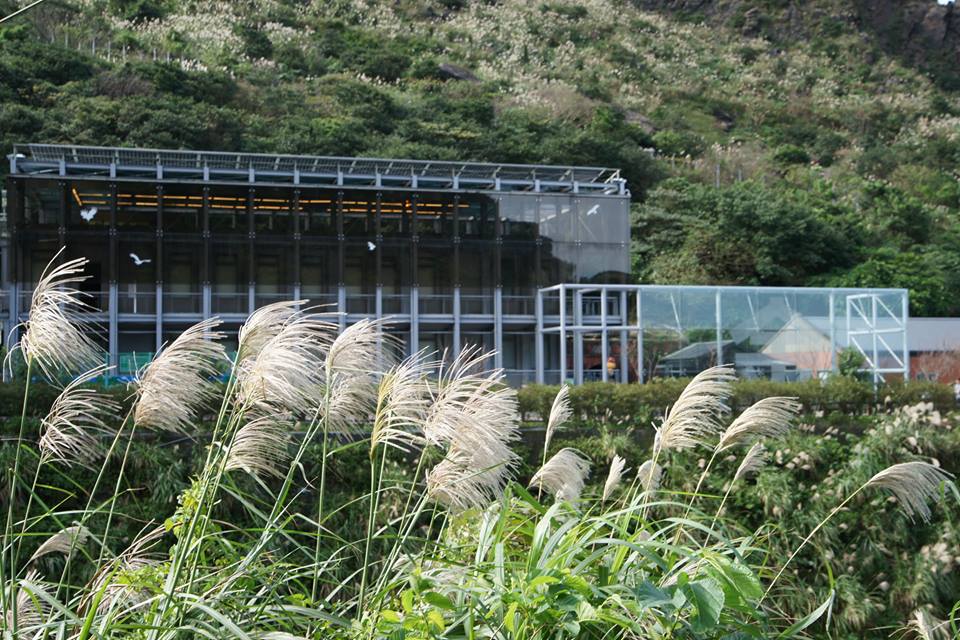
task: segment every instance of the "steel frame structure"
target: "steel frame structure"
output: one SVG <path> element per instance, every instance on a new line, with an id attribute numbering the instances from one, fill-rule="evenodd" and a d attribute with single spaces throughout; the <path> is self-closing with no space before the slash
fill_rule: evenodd
<path id="1" fill-rule="evenodd" d="M 714 349 L 722 358 L 724 344 L 723 293 L 775 295 L 782 292 L 785 306 L 789 309 L 790 294 L 822 295 L 829 306 L 828 315 L 824 318 L 829 328 L 826 337 L 831 345 L 830 368 L 836 370 L 836 351 L 845 346 L 857 348 L 866 358 L 865 370 L 877 384 L 885 373 L 900 374 L 909 379 L 909 355 L 906 330 L 909 308 L 908 290 L 902 289 L 875 289 L 708 286 L 560 284 L 539 289 L 536 300 L 536 378 L 538 383 L 546 382 L 546 336 L 557 336 L 559 340 L 559 370 L 561 382 L 571 378 L 574 385 L 584 382 L 584 337 L 595 336 L 600 339 L 600 380 L 612 380 L 608 366 L 610 335 L 618 336 L 621 347 L 616 375 L 618 382 L 628 382 L 630 355 L 625 347 L 632 340 L 636 346 L 635 361 L 638 382 L 644 382 L 644 330 L 650 327 L 644 323 L 644 294 L 655 293 L 669 296 L 678 331 L 682 331 L 675 295 L 694 292 L 714 297 Z M 837 335 L 835 313 L 838 301 L 845 301 L 845 335 Z M 761 328 L 751 297 L 747 295 L 748 308 L 756 329 Z M 899 299 L 900 306 L 898 312 L 882 300 L 884 295 Z M 883 366 L 880 357 L 884 349 L 892 358 L 893 366 Z M 869 347 L 864 347 L 860 341 L 865 337 L 871 340 Z M 568 362 L 572 363 L 572 376 L 568 376 Z M 899 341 L 895 347 L 888 338 Z"/>

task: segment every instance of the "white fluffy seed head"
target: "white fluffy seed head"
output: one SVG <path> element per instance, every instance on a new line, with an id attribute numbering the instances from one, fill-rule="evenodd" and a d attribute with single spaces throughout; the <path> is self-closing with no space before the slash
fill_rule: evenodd
<path id="1" fill-rule="evenodd" d="M 76 465 L 91 467 L 104 453 L 103 436 L 111 436 L 115 432 L 111 425 L 117 418 L 119 404 L 95 390 L 83 386 L 105 373 L 110 367 L 101 366 L 82 374 L 67 385 L 54 402 L 47 416 L 42 420 L 39 447 L 43 460 L 71 466 Z"/>
<path id="2" fill-rule="evenodd" d="M 288 416 L 269 415 L 254 418 L 238 429 L 230 446 L 225 465 L 226 470 L 242 470 L 260 478 L 273 477 L 282 478 L 286 473 L 290 458 L 291 433 L 296 423 Z"/>
<path id="3" fill-rule="evenodd" d="M 423 437 L 419 432 L 423 425 L 431 403 L 431 377 L 439 365 L 427 351 L 421 351 L 398 364 L 380 378 L 377 389 L 370 448 L 371 454 L 381 445 L 390 446 L 406 451 L 411 445 L 423 443 Z"/>
<path id="4" fill-rule="evenodd" d="M 659 487 L 661 481 L 663 470 L 661 466 L 652 460 L 646 460 L 639 468 L 637 472 L 637 479 L 644 491 L 656 491 Z"/>
<path id="5" fill-rule="evenodd" d="M 703 371 L 693 378 L 670 409 L 655 438 L 655 449 L 684 449 L 693 447 L 714 436 L 722 430 L 721 417 L 728 412 L 727 400 L 732 393 L 731 383 L 735 378 L 735 373 L 732 367 L 725 365 L 711 368 Z"/>
<path id="6" fill-rule="evenodd" d="M 218 394 L 215 378 L 219 373 L 218 367 L 226 361 L 225 348 L 218 342 L 224 335 L 213 330 L 221 324 L 219 318 L 211 318 L 189 328 L 157 354 L 155 358 L 138 373 L 137 390 L 138 395 L 134 417 L 136 424 L 143 427 L 184 433 L 190 430 L 198 412 Z"/>
<path id="7" fill-rule="evenodd" d="M 941 482 L 952 482 L 953 475 L 929 463 L 918 461 L 894 464 L 873 476 L 864 486 L 889 489 L 896 497 L 902 509 L 911 520 L 918 515 L 925 523 L 931 519 L 931 511 L 928 503 L 937 499 L 939 495 Z"/>
<path id="8" fill-rule="evenodd" d="M 614 455 L 603 490 L 602 501 L 606 502 L 620 484 L 623 475 L 625 471 L 626 460 L 618 455 Z"/>
<path id="9" fill-rule="evenodd" d="M 139 536 L 116 558 L 103 564 L 93 575 L 87 587 L 79 608 L 81 613 L 88 611 L 94 604 L 98 595 L 102 594 L 96 608 L 97 614 L 102 614 L 120 607 L 132 607 L 142 602 L 149 595 L 144 589 L 125 579 L 125 575 L 159 563 L 162 556 L 153 551 L 166 532 L 164 525 L 154 528 Z"/>
<path id="10" fill-rule="evenodd" d="M 742 443 L 750 442 L 759 438 L 775 438 L 783 436 L 788 430 L 801 409 L 801 405 L 796 398 L 786 397 L 768 397 L 760 400 L 744 411 L 725 429 L 721 437 L 718 450 L 722 451 Z"/>
<path id="11" fill-rule="evenodd" d="M 264 347 L 292 320 L 304 313 L 301 309 L 307 304 L 307 300 L 294 300 L 277 302 L 260 307 L 251 314 L 241 327 L 238 333 L 238 343 L 237 358 L 238 362 L 251 358 L 256 358 Z M 334 325 L 328 325 L 332 329 Z"/>
<path id="12" fill-rule="evenodd" d="M 242 359 L 237 358 L 237 401 L 249 409 L 256 409 L 262 413 L 292 414 L 311 419 L 323 400 L 325 387 L 324 364 L 338 327 L 320 316 L 306 312 L 293 312 L 287 307 L 271 305 L 242 330 L 245 342 L 241 344 Z"/>
<path id="13" fill-rule="evenodd" d="M 423 435 L 426 443 L 448 449 L 445 459 L 432 470 L 428 477 L 428 495 L 453 510 L 484 506 L 501 494 L 506 483 L 513 475 L 519 459 L 509 446 L 519 438 L 519 417 L 515 390 L 503 385 L 503 370 L 482 371 L 482 365 L 491 356 L 474 347 L 468 347 L 447 367 L 441 367 L 437 380 L 432 386 L 430 402 L 423 424 Z"/>
<path id="14" fill-rule="evenodd" d="M 56 264 L 64 250 L 62 248 L 43 271 L 32 296 L 29 318 L 24 325 L 24 332 L 18 347 L 27 361 L 33 363 L 46 378 L 53 380 L 92 369 L 103 362 L 103 351 L 81 327 L 78 315 L 97 310 L 81 300 L 82 293 L 74 287 L 87 279 L 82 274 L 88 260 L 83 257 Z"/>
<path id="15" fill-rule="evenodd" d="M 733 478 L 734 483 L 750 474 L 755 473 L 762 469 L 766 462 L 766 450 L 760 442 L 755 442 L 744 457 L 739 466 Z"/>
<path id="16" fill-rule="evenodd" d="M 560 428 L 568 421 L 572 414 L 572 410 L 569 399 L 569 387 L 566 385 L 562 385 L 553 402 L 549 416 L 546 429 L 544 449 L 545 451 L 549 450 L 550 443 L 555 432 Z"/>
<path id="17" fill-rule="evenodd" d="M 87 528 L 80 525 L 76 525 L 65 528 L 49 538 L 37 548 L 27 563 L 32 562 L 38 558 L 55 552 L 69 557 L 76 549 L 85 546 L 90 536 L 90 532 Z"/>
<path id="18" fill-rule="evenodd" d="M 948 640 L 950 637 L 950 626 L 948 622 L 939 619 L 934 616 L 926 609 L 920 608 L 915 610 L 905 630 L 911 631 L 921 640 Z"/>
<path id="19" fill-rule="evenodd" d="M 553 495 L 559 500 L 575 501 L 579 497 L 590 471 L 590 462 L 577 450 L 570 448 L 564 448 L 548 460 L 537 472 L 530 481 L 529 486 L 535 486 Z"/>

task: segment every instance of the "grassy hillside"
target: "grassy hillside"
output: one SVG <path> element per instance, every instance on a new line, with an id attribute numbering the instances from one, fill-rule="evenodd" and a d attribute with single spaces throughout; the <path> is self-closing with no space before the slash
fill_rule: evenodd
<path id="1" fill-rule="evenodd" d="M 589 0 L 585 2 L 349 0 L 318 3 L 272 0 L 237 2 L 153 0 L 50 1 L 0 29 L 0 147 L 24 140 L 333 154 L 599 164 L 622 167 L 635 196 L 635 277 L 641 281 L 907 286 L 915 315 L 960 313 L 960 93 L 941 65 L 949 39 L 914 38 L 908 52 L 893 46 L 913 14 L 826 0 L 801 3 L 767 0 L 715 2 Z"/>

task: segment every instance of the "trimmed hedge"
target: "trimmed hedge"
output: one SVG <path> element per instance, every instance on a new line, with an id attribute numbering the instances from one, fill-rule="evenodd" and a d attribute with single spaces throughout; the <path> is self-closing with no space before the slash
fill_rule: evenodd
<path id="1" fill-rule="evenodd" d="M 848 415 L 869 414 L 887 405 L 902 406 L 931 401 L 938 410 L 946 410 L 954 407 L 953 391 L 949 385 L 925 381 L 893 382 L 885 384 L 876 393 L 870 383 L 843 376 L 832 376 L 824 380 L 814 379 L 798 382 L 775 382 L 767 380 L 737 380 L 734 384 L 733 407 L 740 411 L 763 397 L 788 396 L 798 398 L 806 413 L 839 411 Z M 674 403 L 690 379 L 657 378 L 643 385 L 594 382 L 570 388 L 570 400 L 576 420 L 583 424 L 600 423 L 647 425 Z M 559 385 L 529 385 L 518 390 L 520 409 L 525 421 L 540 421 L 546 416 L 559 389 Z"/>

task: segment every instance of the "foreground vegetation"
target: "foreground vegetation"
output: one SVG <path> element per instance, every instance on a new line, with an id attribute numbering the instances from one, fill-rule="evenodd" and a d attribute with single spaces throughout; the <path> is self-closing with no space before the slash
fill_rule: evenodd
<path id="1" fill-rule="evenodd" d="M 338 334 L 335 323 L 292 302 L 264 306 L 243 325 L 225 390 L 212 382 L 224 358 L 216 320 L 199 323 L 170 344 L 141 373 L 128 412 L 85 382 L 104 372 L 96 366 L 63 388 L 33 439 L 24 418 L 13 447 L 5 448 L 7 507 L 0 561 L 5 634 L 12 637 L 407 638 L 469 637 L 548 638 L 795 636 L 830 629 L 861 637 L 908 625 L 929 637 L 957 632 L 960 619 L 955 564 L 957 493 L 950 474 L 960 449 L 952 423 L 927 405 L 886 416 L 860 438 L 794 428 L 801 404 L 786 396 L 760 399 L 731 420 L 727 418 L 733 372 L 717 366 L 691 380 L 659 424 L 651 447 L 638 445 L 624 429 L 584 442 L 563 438 L 571 413 L 568 389 L 561 389 L 550 406 L 544 446 L 522 458 L 514 449 L 520 434 L 516 393 L 503 385 L 501 372 L 485 370 L 486 355 L 468 349 L 446 365 L 423 353 L 395 362 L 389 339 L 377 322 L 360 322 Z M 82 259 L 51 268 L 36 291 L 20 346 L 28 372 L 59 380 L 101 360 L 95 344 L 73 321 Z M 161 434 L 167 446 L 196 432 L 201 409 L 218 405 L 208 446 L 191 446 L 193 465 L 168 452 L 173 472 L 159 473 L 136 434 Z"/>

